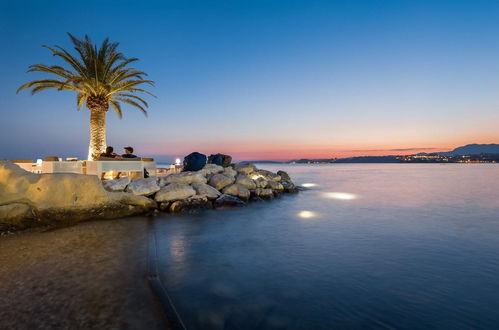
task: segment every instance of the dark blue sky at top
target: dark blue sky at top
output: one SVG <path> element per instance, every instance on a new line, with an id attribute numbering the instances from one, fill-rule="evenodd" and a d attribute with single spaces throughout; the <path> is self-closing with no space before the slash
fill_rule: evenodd
<path id="1" fill-rule="evenodd" d="M 106 37 L 119 42 L 124 54 L 142 59 L 134 66 L 149 73 L 156 86 L 153 91 L 159 98 L 150 100 L 150 115 L 146 119 L 139 111 L 125 107 L 124 119 L 120 120 L 111 112 L 108 117 L 108 144 L 116 146 L 133 145 L 144 155 L 156 155 L 168 160 L 194 150 L 205 152 L 230 152 L 241 158 L 291 158 L 295 153 L 325 155 L 358 149 L 425 148 L 446 148 L 469 142 L 498 142 L 499 96 L 499 1 L 10 1 L 0 0 L 0 60 L 2 72 L 0 80 L 0 158 L 35 158 L 50 155 L 86 157 L 88 141 L 88 111 L 76 112 L 75 95 L 70 92 L 46 91 L 31 97 L 27 91 L 16 95 L 18 85 L 42 75 L 26 73 L 27 67 L 33 63 L 60 64 L 41 44 L 72 48 L 66 32 L 79 36 L 88 34 L 99 43 Z"/>

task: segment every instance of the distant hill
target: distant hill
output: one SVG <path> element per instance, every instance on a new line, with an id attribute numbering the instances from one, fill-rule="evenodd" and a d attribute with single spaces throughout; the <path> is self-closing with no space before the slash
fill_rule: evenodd
<path id="1" fill-rule="evenodd" d="M 468 155 L 491 154 L 499 154 L 499 144 L 469 144 L 464 146 L 458 147 L 451 151 L 447 152 L 438 152 L 435 154 L 446 156 L 455 156 Z"/>

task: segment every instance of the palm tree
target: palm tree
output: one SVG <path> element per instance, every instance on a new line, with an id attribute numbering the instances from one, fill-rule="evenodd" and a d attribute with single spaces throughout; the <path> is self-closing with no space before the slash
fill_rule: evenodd
<path id="1" fill-rule="evenodd" d="M 142 79 L 148 75 L 142 71 L 127 67 L 131 63 L 137 61 L 137 58 L 127 58 L 117 50 L 119 43 L 110 43 L 109 39 L 105 39 L 99 48 L 93 43 L 87 34 L 82 41 L 68 33 L 78 55 L 74 55 L 59 46 L 43 46 L 51 51 L 53 55 L 62 58 L 66 63 L 66 67 L 56 65 L 50 66 L 40 64 L 30 65 L 28 72 L 45 72 L 56 76 L 57 78 L 36 80 L 26 83 L 19 87 L 18 94 L 22 89 L 31 88 L 31 95 L 46 89 L 69 90 L 77 93 L 76 102 L 79 111 L 85 102 L 90 114 L 90 138 L 88 160 L 94 160 L 106 149 L 106 114 L 110 105 L 121 119 L 122 117 L 121 102 L 137 108 L 147 116 L 148 103 L 136 94 L 144 94 L 154 95 L 140 86 L 146 84 L 154 86 L 154 81 Z"/>

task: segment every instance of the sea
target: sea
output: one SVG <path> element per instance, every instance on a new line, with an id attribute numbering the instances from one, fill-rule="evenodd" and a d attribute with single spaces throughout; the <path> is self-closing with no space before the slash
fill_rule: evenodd
<path id="1" fill-rule="evenodd" d="M 319 164 L 315 165 L 287 164 L 259 164 L 258 167 L 274 171 L 281 169 L 288 172 L 296 184 L 309 187 L 297 194 L 284 196 L 271 202 L 254 203 L 245 208 L 205 212 L 197 215 L 177 215 L 163 214 L 153 224 L 157 239 L 160 276 L 186 329 L 499 329 L 499 164 Z"/>

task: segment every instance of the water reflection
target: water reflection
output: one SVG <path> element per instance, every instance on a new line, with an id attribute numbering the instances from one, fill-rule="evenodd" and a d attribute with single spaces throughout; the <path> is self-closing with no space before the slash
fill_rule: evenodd
<path id="1" fill-rule="evenodd" d="M 305 210 L 298 212 L 298 216 L 305 219 L 312 218 L 317 216 L 316 212 Z"/>
<path id="2" fill-rule="evenodd" d="M 353 200 L 358 198 L 358 196 L 354 194 L 350 193 L 340 192 L 327 192 L 322 195 L 326 198 L 341 200 Z"/>
<path id="3" fill-rule="evenodd" d="M 318 185 L 315 183 L 303 183 L 301 186 L 308 188 L 314 187 Z"/>

